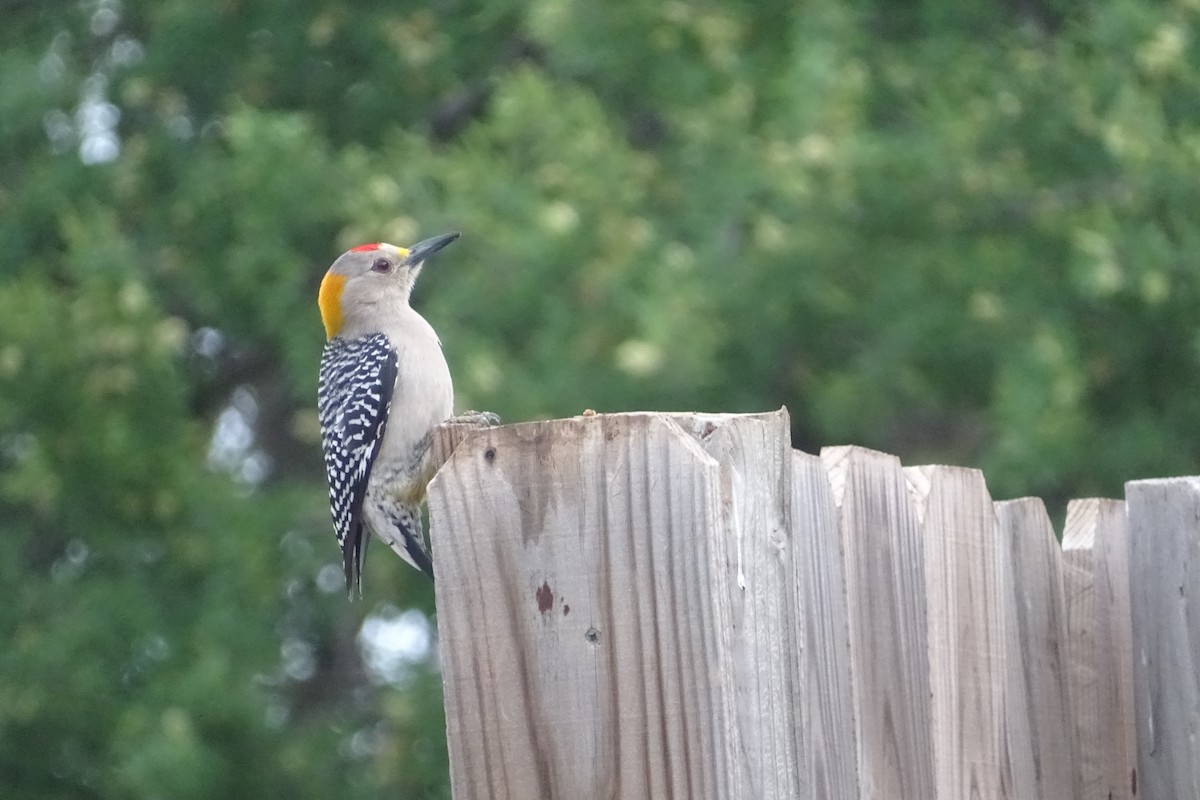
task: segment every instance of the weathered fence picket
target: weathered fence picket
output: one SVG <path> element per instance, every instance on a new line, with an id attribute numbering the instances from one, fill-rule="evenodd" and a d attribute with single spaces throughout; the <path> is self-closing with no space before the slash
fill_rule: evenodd
<path id="1" fill-rule="evenodd" d="M 811 798 L 815 800 L 1200 798 L 1200 612 L 1189 611 L 1200 592 L 1200 479 L 1131 482 L 1128 501 L 1073 500 L 1061 549 L 1038 499 L 993 503 L 979 471 L 947 467 L 903 468 L 894 456 L 855 447 L 826 448 L 818 457 L 790 449 L 787 411 L 753 415 L 647 413 L 587 416 L 479 430 L 444 428 L 434 445 L 441 467 L 428 492 L 437 570 L 437 610 L 454 798 Z"/>
<path id="2" fill-rule="evenodd" d="M 860 793 L 857 764 L 858 752 L 851 668 L 846 576 L 839 522 L 839 512 L 821 457 L 792 450 L 792 538 L 793 550 L 790 594 L 795 608 L 795 624 L 803 626 L 803 645 L 793 654 L 800 676 L 801 738 L 805 756 L 802 760 L 808 771 L 806 797 L 834 800 L 858 800 Z"/>
<path id="3" fill-rule="evenodd" d="M 1200 478 L 1134 481 L 1126 485 L 1129 524 L 1130 562 L 1129 572 L 1133 641 L 1133 667 L 1136 716 L 1137 773 L 1132 782 L 1138 796 L 1151 800 L 1200 797 L 1200 610 L 1191 605 L 1200 602 Z"/>
<path id="4" fill-rule="evenodd" d="M 1070 501 L 1064 530 L 1063 555 L 1070 693 L 1074 712 L 1078 778 L 1083 796 L 1126 800 L 1135 796 L 1136 762 L 1132 684 L 1131 630 L 1128 586 L 1128 533 L 1124 501 L 1092 499 Z"/>
<path id="5" fill-rule="evenodd" d="M 916 516 L 909 498 L 898 458 L 857 447 L 823 449 L 822 458 L 828 469 L 840 518 L 847 583 L 851 670 L 858 749 L 858 779 L 862 798 L 890 797 L 896 800 L 922 800 L 935 797 L 931 732 L 925 584 L 923 554 Z"/>
<path id="6" fill-rule="evenodd" d="M 504 427 L 474 433 L 460 443 L 430 489 L 430 508 L 435 537 L 439 535 L 437 606 L 454 793 L 458 798 L 739 797 L 744 778 L 729 641 L 725 563 L 720 467 L 680 425 L 661 415 L 622 415 Z"/>
<path id="7" fill-rule="evenodd" d="M 1011 584 L 1013 580 L 1011 558 L 1002 540 L 994 508 L 980 472 L 968 469 L 936 466 L 904 469 L 922 526 L 927 594 L 928 666 L 931 675 L 933 748 L 938 798 L 1030 798 L 1035 790 L 1028 710 L 1023 703 L 1024 677 L 1017 659 L 1019 649 Z"/>
<path id="8" fill-rule="evenodd" d="M 1082 798 L 1077 779 L 1075 733 L 1067 674 L 1066 625 L 1061 552 L 1043 502 L 1035 497 L 995 503 L 998 522 L 1011 556 L 1018 645 L 1017 657 L 1023 673 L 1024 704 L 1029 722 L 1029 738 L 1034 768 L 1034 798 Z"/>
<path id="9" fill-rule="evenodd" d="M 800 674 L 795 656 L 802 648 L 802 629 L 793 625 L 794 608 L 786 590 L 791 555 L 791 452 L 787 417 L 779 414 L 745 415 L 695 415 L 673 417 L 719 465 L 724 565 L 712 590 L 726 594 L 716 605 L 730 614 L 723 628 L 731 637 L 726 647 L 730 653 L 745 780 L 745 796 L 774 800 L 801 796 L 802 751 L 797 738 L 801 734 Z"/>

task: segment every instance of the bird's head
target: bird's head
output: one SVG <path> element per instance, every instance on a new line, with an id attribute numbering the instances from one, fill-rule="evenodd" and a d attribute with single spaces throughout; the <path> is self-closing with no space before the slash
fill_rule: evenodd
<path id="1" fill-rule="evenodd" d="M 321 283 L 318 302 L 327 337 L 332 338 L 350 327 L 365 323 L 377 309 L 407 304 L 414 284 L 426 259 L 459 237 L 460 233 L 454 232 L 430 238 L 408 248 L 382 243 L 365 244 L 353 248 L 340 256 L 330 267 Z"/>

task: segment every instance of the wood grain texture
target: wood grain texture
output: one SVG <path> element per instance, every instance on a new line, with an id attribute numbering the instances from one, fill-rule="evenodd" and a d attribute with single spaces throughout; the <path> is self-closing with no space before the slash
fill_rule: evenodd
<path id="1" fill-rule="evenodd" d="M 855 710 L 858 727 L 858 768 L 861 796 L 870 800 L 927 800 L 936 796 L 930 733 L 930 696 L 923 550 L 914 511 L 896 457 L 857 447 L 824 448 L 821 453 L 839 511 L 846 570 L 848 620 Z"/>
<path id="2" fill-rule="evenodd" d="M 1135 796 L 1136 762 L 1133 719 L 1131 632 L 1129 612 L 1128 539 L 1124 501 L 1091 498 L 1070 501 L 1063 539 L 1064 582 L 1068 633 L 1068 664 L 1078 752 L 1078 772 L 1082 795 L 1124 800 Z"/>
<path id="3" fill-rule="evenodd" d="M 1137 481 L 1126 484 L 1130 549 L 1130 573 L 1136 731 L 1138 751 L 1137 786 L 1139 796 L 1154 800 L 1200 797 L 1200 669 L 1200 615 L 1195 607 L 1200 601 L 1200 477 Z"/>
<path id="4" fill-rule="evenodd" d="M 800 796 L 820 800 L 856 800 L 860 797 L 857 770 L 857 743 L 851 666 L 846 578 L 838 514 L 828 476 L 819 457 L 792 450 L 792 507 L 793 577 L 789 580 L 793 593 L 795 634 L 805 646 L 799 653 L 800 700 L 803 711 L 801 741 L 807 773 L 807 792 Z"/>
<path id="5" fill-rule="evenodd" d="M 1033 497 L 995 503 L 1001 537 L 1007 544 L 1013 564 L 1016 623 L 1020 657 L 1024 674 L 1025 705 L 1030 722 L 1029 734 L 1033 757 L 1036 798 L 1081 798 L 1077 777 L 1074 729 L 1067 674 L 1066 629 L 1061 550 L 1042 501 Z"/>
<path id="6" fill-rule="evenodd" d="M 1136 718 L 1133 693 L 1133 653 L 1129 574 L 1129 532 L 1125 501 L 1101 499 L 1073 501 L 1079 503 L 1094 503 L 1097 507 L 1097 623 L 1098 663 L 1103 665 L 1099 690 L 1100 715 L 1105 729 L 1102 739 L 1102 749 L 1106 791 L 1113 800 L 1132 800 L 1136 795 Z"/>
<path id="7" fill-rule="evenodd" d="M 444 422 L 434 430 L 430 453 L 431 464 L 435 473 L 445 464 L 459 444 L 469 436 L 480 429 L 479 425 L 463 422 Z"/>
<path id="8" fill-rule="evenodd" d="M 932 733 L 938 798 L 1032 798 L 1036 788 L 1017 637 L 1011 559 L 1001 539 L 991 498 L 979 470 L 940 466 L 922 466 L 903 470 L 920 522 L 924 547 L 928 626 L 928 652 L 932 698 Z"/>
<path id="9" fill-rule="evenodd" d="M 789 604 L 789 582 L 792 578 L 790 421 L 786 410 L 757 415 L 693 414 L 673 416 L 719 464 L 725 550 L 723 587 L 728 600 L 717 607 L 729 610 L 730 617 L 720 627 L 731 635 L 726 647 L 731 652 L 747 797 L 771 800 L 802 797 L 802 779 L 806 776 L 799 739 L 801 719 L 798 660 L 803 644 L 802 631 L 792 626 L 799 610 Z"/>
<path id="10" fill-rule="evenodd" d="M 437 607 L 454 798 L 747 798 L 730 642 L 721 467 L 676 422 L 656 414 L 585 417 L 480 430 L 463 439 L 430 486 L 429 501 L 438 561 Z"/>

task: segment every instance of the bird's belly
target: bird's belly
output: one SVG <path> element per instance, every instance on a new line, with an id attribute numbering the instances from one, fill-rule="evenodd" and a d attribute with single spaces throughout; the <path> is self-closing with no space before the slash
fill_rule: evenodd
<path id="1" fill-rule="evenodd" d="M 440 347 L 435 339 L 429 342 L 421 342 L 398 349 L 397 378 L 380 452 L 372 469 L 369 489 L 372 493 L 387 492 L 406 502 L 419 502 L 429 478 L 428 451 L 433 429 L 453 414 L 453 391 L 450 373 Z"/>

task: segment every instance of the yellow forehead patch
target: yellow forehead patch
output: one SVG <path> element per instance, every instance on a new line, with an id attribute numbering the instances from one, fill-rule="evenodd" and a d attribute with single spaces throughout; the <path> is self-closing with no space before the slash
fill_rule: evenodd
<path id="1" fill-rule="evenodd" d="M 329 272 L 323 279 L 319 290 L 318 303 L 327 338 L 332 338 L 337 335 L 343 325 L 342 297 L 343 289 L 346 282 L 346 276 Z"/>

